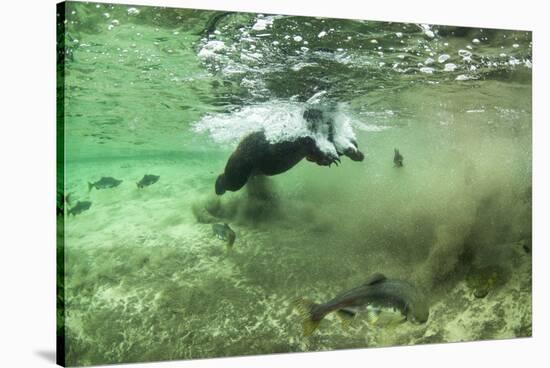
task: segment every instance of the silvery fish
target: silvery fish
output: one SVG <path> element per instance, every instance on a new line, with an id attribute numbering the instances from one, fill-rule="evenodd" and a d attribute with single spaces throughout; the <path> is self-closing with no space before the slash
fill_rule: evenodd
<path id="1" fill-rule="evenodd" d="M 377 273 L 372 276 L 362 285 L 342 293 L 325 303 L 318 304 L 306 299 L 298 299 L 294 304 L 304 318 L 303 329 L 304 336 L 309 336 L 315 331 L 324 317 L 328 314 L 335 311 L 346 325 L 361 309 L 369 311 L 375 309 L 396 308 L 407 320 L 422 323 L 428 321 L 429 308 L 424 296 L 412 285 L 404 281 L 387 279 L 383 274 Z"/>
<path id="2" fill-rule="evenodd" d="M 81 213 L 87 210 L 91 207 L 92 203 L 93 202 L 87 201 L 78 201 L 75 206 L 74 206 L 67 211 L 68 214 L 73 216 Z"/>
<path id="3" fill-rule="evenodd" d="M 159 180 L 160 176 L 155 175 L 151 175 L 147 174 L 137 183 L 137 187 L 139 188 L 143 188 L 147 186 L 151 185 L 155 183 Z"/>
<path id="4" fill-rule="evenodd" d="M 214 235 L 218 237 L 219 239 L 224 240 L 226 241 L 228 246 L 231 247 L 233 244 L 235 240 L 236 236 L 235 232 L 231 229 L 227 223 L 222 224 L 216 223 L 217 224 L 212 224 L 212 228 Z"/>
<path id="5" fill-rule="evenodd" d="M 114 178 L 110 177 L 102 177 L 100 180 L 94 183 L 88 182 L 88 187 L 90 192 L 92 188 L 100 189 L 111 188 L 116 187 L 122 183 L 122 180 L 118 180 Z"/>

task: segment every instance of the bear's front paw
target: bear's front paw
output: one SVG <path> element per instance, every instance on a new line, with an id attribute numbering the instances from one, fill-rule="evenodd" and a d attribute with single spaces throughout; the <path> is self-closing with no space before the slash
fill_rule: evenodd
<path id="1" fill-rule="evenodd" d="M 325 166 L 329 166 L 329 167 L 333 164 L 335 164 L 337 167 L 340 162 L 341 162 L 338 156 L 328 155 L 323 155 L 325 156 L 321 156 L 316 162 L 318 165 Z"/>
<path id="2" fill-rule="evenodd" d="M 345 152 L 344 150 L 344 155 L 345 155 L 354 161 L 363 161 L 364 157 L 364 154 L 360 151 L 357 149 L 352 148 L 348 148 Z"/>

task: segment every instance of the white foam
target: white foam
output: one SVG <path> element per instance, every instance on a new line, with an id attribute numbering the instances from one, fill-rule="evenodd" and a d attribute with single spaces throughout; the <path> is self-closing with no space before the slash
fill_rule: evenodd
<path id="1" fill-rule="evenodd" d="M 262 18 L 258 19 L 254 25 L 253 25 L 252 29 L 256 31 L 260 31 L 264 30 L 273 24 L 274 18 L 272 17 L 268 17 L 266 18 Z"/>
<path id="2" fill-rule="evenodd" d="M 294 71 L 299 71 L 305 67 L 310 67 L 319 65 L 316 63 L 305 62 L 301 62 L 292 66 L 291 69 Z"/>
<path id="3" fill-rule="evenodd" d="M 513 57 L 511 57 L 508 62 L 509 64 L 509 65 L 513 66 L 521 64 L 521 61 Z"/>
<path id="4" fill-rule="evenodd" d="M 301 136 L 305 136 L 310 134 L 302 117 L 304 109 L 303 104 L 285 102 L 270 102 L 250 106 L 246 106 L 239 110 L 228 114 L 212 114 L 204 116 L 202 119 L 193 125 L 194 132 L 207 132 L 216 143 L 226 143 L 235 144 L 243 137 L 253 132 L 263 130 L 268 140 L 272 142 L 295 139 Z"/>
<path id="5" fill-rule="evenodd" d="M 353 122 L 349 114 L 339 107 L 333 116 L 334 122 L 334 133 L 332 143 L 328 138 L 328 131 L 319 131 L 313 132 L 307 128 L 307 123 L 303 117 L 303 113 L 309 104 L 285 101 L 274 101 L 250 106 L 246 106 L 239 110 L 228 114 L 208 114 L 192 126 L 192 130 L 199 133 L 207 133 L 217 144 L 228 144 L 235 145 L 245 136 L 254 132 L 263 131 L 267 140 L 272 143 L 288 141 L 293 141 L 301 137 L 310 137 L 314 139 L 319 149 L 327 154 L 336 156 L 338 151 L 342 152 L 347 149 L 354 147 L 352 143 L 356 138 L 353 128 Z M 313 97 L 319 98 L 324 91 Z"/>
<path id="6" fill-rule="evenodd" d="M 247 53 L 243 51 L 240 56 L 240 59 L 243 61 L 253 62 L 257 62 L 264 57 L 263 56 L 261 53 Z"/>
<path id="7" fill-rule="evenodd" d="M 420 26 L 423 32 L 426 36 L 430 38 L 434 38 L 435 36 L 434 32 L 431 30 L 431 26 L 427 24 L 420 24 Z"/>
<path id="8" fill-rule="evenodd" d="M 309 104 L 318 104 L 321 102 L 321 98 L 328 92 L 323 90 L 314 94 L 313 96 L 308 99 L 306 103 Z"/>
<path id="9" fill-rule="evenodd" d="M 359 129 L 363 131 L 370 132 L 380 132 L 386 130 L 391 128 L 388 126 L 376 125 L 372 125 L 364 123 L 355 123 L 357 124 L 353 124 Z"/>
<path id="10" fill-rule="evenodd" d="M 346 112 L 341 106 L 337 111 L 334 116 L 334 135 L 333 139 L 335 148 L 340 152 L 344 152 L 348 148 L 355 149 L 355 147 L 352 143 L 352 141 L 356 141 L 356 136 L 353 130 L 352 126 L 353 122 L 351 118 L 351 115 Z"/>
<path id="11" fill-rule="evenodd" d="M 198 55 L 201 58 L 206 59 L 215 57 L 216 54 L 225 49 L 225 45 L 223 41 L 213 40 L 211 40 L 206 43 L 199 52 Z"/>

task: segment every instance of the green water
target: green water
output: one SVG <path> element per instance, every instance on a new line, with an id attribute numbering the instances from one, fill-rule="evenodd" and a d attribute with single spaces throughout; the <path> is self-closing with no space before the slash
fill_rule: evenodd
<path id="1" fill-rule="evenodd" d="M 531 242 L 531 32 L 233 13 L 100 4 L 68 3 L 65 10 L 65 33 L 61 38 L 64 81 L 64 190 L 73 205 L 79 201 L 91 201 L 91 208 L 74 216 L 65 215 L 63 265 L 66 276 L 57 281 L 64 289 L 59 330 L 65 333 L 66 362 L 70 365 L 149 361 L 519 337 L 531 336 L 531 260 L 527 249 Z M 304 106 L 317 92 L 338 105 L 342 118 L 352 126 L 366 160 L 356 163 L 343 156 L 340 167 L 322 167 L 304 160 L 287 173 L 269 178 L 260 197 L 247 188 L 221 196 L 219 222 L 228 222 L 237 235 L 232 250 L 212 234 L 211 224 L 198 222 L 191 208 L 203 208 L 214 200 L 214 181 L 245 132 L 276 126 Z M 430 305 L 430 318 L 424 325 L 405 322 L 397 326 L 372 325 L 359 315 L 349 329 L 342 329 L 334 315 L 329 315 L 311 337 L 302 337 L 300 318 L 290 303 L 299 296 L 323 302 L 342 291 L 363 283 L 374 272 L 409 281 L 423 290 Z M 116 188 L 88 190 L 88 184 L 103 177 L 123 180 Z M 161 175 L 157 183 L 139 190 L 135 184 L 146 174 Z M 404 168 L 393 168 L 393 150 L 398 147 L 404 157 Z M 484 298 L 474 297 L 476 287 L 489 290 Z"/>

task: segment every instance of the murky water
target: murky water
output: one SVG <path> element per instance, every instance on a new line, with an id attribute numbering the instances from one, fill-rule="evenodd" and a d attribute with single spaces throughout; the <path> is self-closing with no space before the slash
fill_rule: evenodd
<path id="1" fill-rule="evenodd" d="M 74 215 L 65 214 L 64 295 L 65 346 L 68 365 L 80 365 L 210 357 L 531 336 L 531 32 L 176 9 L 68 3 L 65 13 L 64 84 L 65 191 L 73 208 L 79 202 L 92 202 L 90 207 Z M 196 213 L 216 205 L 213 183 L 242 137 L 261 128 L 284 141 L 300 126 L 304 109 L 318 97 L 335 108 L 336 120 L 352 130 L 365 161 L 355 162 L 343 156 L 340 167 L 324 167 L 305 160 L 287 172 L 218 199 L 216 221 L 229 223 L 237 238 L 231 250 Z M 422 290 L 431 307 L 427 324 L 375 325 L 359 315 L 346 330 L 329 314 L 311 337 L 303 337 L 300 317 L 291 304 L 299 296 L 323 303 L 343 290 L 362 284 L 374 272 L 410 282 Z M 104 177 L 113 177 L 123 182 L 114 188 L 90 189 L 88 185 Z M 142 189 L 135 184 L 147 174 L 160 175 L 159 181 Z M 404 156 L 404 167 L 393 167 L 394 147 Z"/>

